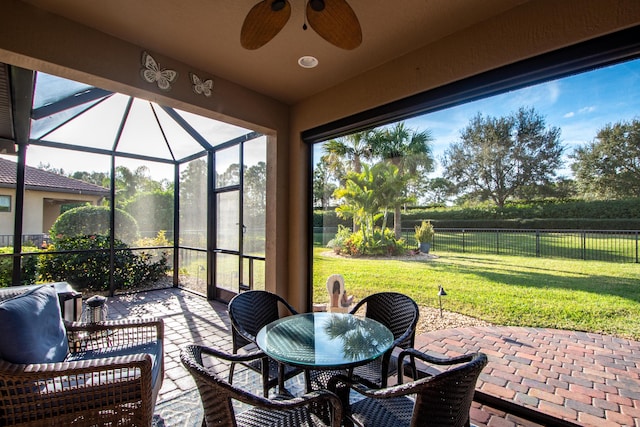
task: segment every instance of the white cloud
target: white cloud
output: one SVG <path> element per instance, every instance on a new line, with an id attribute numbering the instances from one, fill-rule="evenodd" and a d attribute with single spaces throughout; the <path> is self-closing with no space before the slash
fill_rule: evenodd
<path id="1" fill-rule="evenodd" d="M 575 113 L 573 112 L 569 112 L 565 114 L 562 116 L 565 118 L 570 118 L 575 116 Z"/>
<path id="2" fill-rule="evenodd" d="M 587 106 L 589 107 L 584 107 L 579 110 L 580 115 L 581 114 L 585 114 L 590 113 L 596 111 L 596 107 L 594 106 Z"/>

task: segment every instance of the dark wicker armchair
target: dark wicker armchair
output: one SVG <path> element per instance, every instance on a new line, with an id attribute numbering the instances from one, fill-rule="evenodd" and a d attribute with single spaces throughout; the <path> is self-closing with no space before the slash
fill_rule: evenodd
<path id="1" fill-rule="evenodd" d="M 0 296 L 0 425 L 41 426 L 63 425 L 86 426 L 104 425 L 133 426 L 147 426 L 151 424 L 155 401 L 164 376 L 163 349 L 164 325 L 161 319 L 112 321 L 89 324 L 64 322 L 62 316 L 58 292 L 55 284 L 3 289 Z"/>
<path id="2" fill-rule="evenodd" d="M 56 363 L 16 364 L 0 359 L 0 425 L 39 426 L 59 425 L 90 426 L 98 425 L 139 426 L 151 426 L 155 401 L 162 382 L 164 371 L 162 357 L 164 328 L 162 320 L 146 320 L 109 321 L 96 324 L 66 323 L 69 352 L 65 361 Z"/>
<path id="3" fill-rule="evenodd" d="M 267 398 L 269 389 L 302 372 L 302 370 L 288 365 L 282 365 L 269 358 L 256 347 L 256 335 L 262 327 L 278 319 L 281 307 L 287 310 L 292 314 L 297 314 L 296 310 L 279 295 L 265 291 L 254 290 L 239 293 L 228 303 L 228 312 L 232 327 L 233 354 L 237 354 L 241 348 L 251 353 L 259 352 L 262 358 L 252 358 L 241 363 L 262 375 L 263 395 Z M 229 383 L 233 383 L 233 378 L 235 363 L 232 363 L 229 372 Z"/>
<path id="4" fill-rule="evenodd" d="M 401 367 L 405 357 L 412 357 L 420 361 L 447 368 L 438 371 L 424 374 L 422 378 L 402 385 L 403 374 L 398 374 L 398 385 L 380 389 L 371 389 L 345 376 L 335 376 L 329 382 L 329 389 L 345 396 L 350 388 L 365 397 L 345 409 L 346 418 L 361 427 L 402 427 L 406 426 L 419 427 L 462 427 L 470 425 L 469 411 L 472 403 L 477 380 L 488 359 L 484 353 L 477 353 L 450 359 L 441 359 L 430 356 L 413 349 L 401 351 L 398 359 Z"/>
<path id="5" fill-rule="evenodd" d="M 229 362 L 234 363 L 245 362 L 256 358 L 256 354 L 242 355 L 231 355 L 211 348 L 194 345 L 184 346 L 181 352 L 181 360 L 196 382 L 203 403 L 205 419 L 203 424 L 209 426 L 232 427 L 283 427 L 340 426 L 343 412 L 340 400 L 335 394 L 325 390 L 311 392 L 300 397 L 288 399 L 269 399 L 255 395 L 230 384 L 224 379 L 224 375 L 219 375 L 213 371 L 224 369 Z M 238 414 L 235 412 L 232 399 L 253 407 Z M 317 414 L 329 414 L 328 425 Z M 206 367 L 203 356 L 213 359 L 207 362 Z"/>
<path id="6" fill-rule="evenodd" d="M 394 342 L 390 350 L 381 357 L 363 366 L 354 369 L 353 374 L 371 387 L 386 388 L 388 377 L 395 374 L 397 367 L 396 359 L 392 357 L 393 350 L 397 348 L 405 349 L 414 347 L 415 335 L 420 310 L 414 300 L 404 294 L 392 292 L 381 292 L 365 297 L 349 312 L 355 314 L 366 304 L 365 316 L 378 321 L 390 329 L 394 337 Z"/>

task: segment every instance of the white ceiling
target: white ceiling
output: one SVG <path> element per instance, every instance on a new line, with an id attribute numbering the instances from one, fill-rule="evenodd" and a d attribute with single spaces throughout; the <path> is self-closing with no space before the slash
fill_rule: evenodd
<path id="1" fill-rule="evenodd" d="M 31 0 L 25 2 L 179 61 L 287 103 L 292 104 L 441 38 L 506 11 L 528 0 L 399 0 L 395 1 L 369 0 L 347 0 L 358 17 L 362 27 L 363 43 L 352 51 L 343 50 L 328 43 L 311 29 L 303 30 L 305 0 L 290 0 L 292 11 L 290 21 L 275 38 L 258 50 L 250 51 L 240 47 L 240 30 L 245 16 L 258 0 Z M 314 55 L 319 61 L 318 68 L 304 69 L 297 65 L 298 58 L 304 55 Z"/>

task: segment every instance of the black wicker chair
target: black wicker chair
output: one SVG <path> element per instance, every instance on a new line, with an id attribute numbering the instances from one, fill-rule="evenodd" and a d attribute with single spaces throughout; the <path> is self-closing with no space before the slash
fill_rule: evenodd
<path id="1" fill-rule="evenodd" d="M 435 373 L 424 373 L 421 378 L 405 384 L 402 383 L 403 377 L 399 372 L 397 385 L 381 389 L 372 389 L 358 383 L 346 376 L 335 376 L 329 382 L 329 389 L 345 397 L 351 389 L 366 397 L 345 408 L 345 417 L 359 427 L 403 427 L 407 426 L 418 427 L 462 427 L 471 425 L 469 414 L 474 395 L 476 382 L 487 361 L 487 356 L 481 352 L 449 359 L 441 359 L 430 356 L 413 349 L 401 351 L 398 361 L 401 365 L 406 357 L 447 368 Z"/>
<path id="2" fill-rule="evenodd" d="M 233 354 L 237 354 L 240 349 L 262 355 L 257 359 L 253 358 L 242 363 L 249 368 L 262 375 L 263 393 L 264 397 L 268 397 L 268 390 L 288 379 L 304 371 L 288 365 L 283 365 L 269 358 L 256 347 L 256 335 L 262 327 L 278 319 L 281 306 L 293 314 L 297 314 L 296 310 L 280 296 L 266 291 L 254 290 L 239 293 L 228 303 L 228 312 L 232 327 Z M 235 361 L 231 366 L 229 372 L 229 383 L 232 383 L 235 365 Z"/>
<path id="3" fill-rule="evenodd" d="M 194 345 L 189 345 L 182 348 L 181 361 L 195 380 L 204 408 L 204 416 L 203 425 L 208 426 L 233 427 L 283 427 L 340 426 L 343 411 L 340 399 L 334 394 L 325 390 L 311 392 L 300 397 L 288 399 L 269 399 L 255 395 L 232 385 L 214 371 L 226 368 L 228 363 L 246 362 L 257 356 L 255 354 L 245 355 L 231 355 L 211 348 Z M 236 414 L 232 400 L 251 406 L 251 408 Z M 331 414 L 327 424 L 315 413 Z M 210 359 L 205 367 L 203 355 Z"/>
<path id="4" fill-rule="evenodd" d="M 404 294 L 392 292 L 381 292 L 365 297 L 349 313 L 356 314 L 366 303 L 365 316 L 378 321 L 390 329 L 394 337 L 394 342 L 390 350 L 381 357 L 363 366 L 355 368 L 352 374 L 371 387 L 383 388 L 387 386 L 387 378 L 397 372 L 397 362 L 392 355 L 395 348 L 405 349 L 414 347 L 416 328 L 419 316 L 419 309 L 414 300 Z"/>

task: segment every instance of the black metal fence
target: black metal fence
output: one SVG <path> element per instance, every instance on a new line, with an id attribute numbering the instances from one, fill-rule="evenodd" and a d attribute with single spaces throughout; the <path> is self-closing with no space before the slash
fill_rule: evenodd
<path id="1" fill-rule="evenodd" d="M 432 247 L 434 251 L 438 250 L 456 252 L 484 253 L 553 258 L 562 258 L 619 262 L 639 262 L 639 232 L 631 230 L 612 231 L 608 230 L 530 230 L 508 229 L 440 229 L 436 231 Z"/>
<path id="2" fill-rule="evenodd" d="M 582 230 L 482 229 L 436 228 L 431 250 L 437 252 L 485 253 L 490 254 L 590 260 L 638 263 L 640 259 L 639 248 L 639 230 Z M 319 228 L 314 230 L 314 244 L 326 246 L 337 230 L 331 230 Z M 417 246 L 413 230 L 405 229 L 402 234 L 408 246 Z"/>

